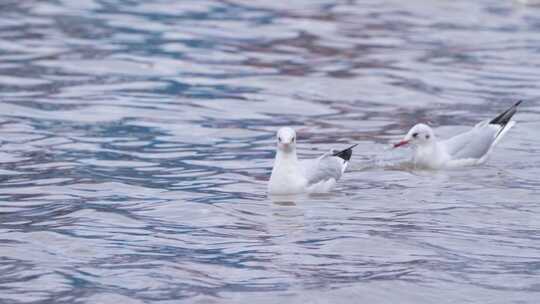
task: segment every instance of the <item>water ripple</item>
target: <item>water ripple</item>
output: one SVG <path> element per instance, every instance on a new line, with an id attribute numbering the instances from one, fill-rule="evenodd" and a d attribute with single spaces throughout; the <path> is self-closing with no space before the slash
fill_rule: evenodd
<path id="1" fill-rule="evenodd" d="M 303 0 L 283 2 L 223 0 L 171 1 L 7 1 L 0 2 L 0 127 L 2 131 L 0 158 L 0 303 L 136 303 L 184 301 L 200 303 L 313 302 L 348 303 L 352 298 L 368 303 L 535 303 L 540 291 L 538 177 L 538 84 L 539 26 L 538 7 L 515 1 L 495 2 L 353 1 Z M 517 99 L 525 100 L 515 127 L 496 150 L 488 165 L 461 171 L 422 172 L 400 165 L 407 152 L 387 149 L 417 120 L 433 124 L 442 138 L 495 114 Z M 315 156 L 329 149 L 359 142 L 348 173 L 331 194 L 272 200 L 264 192 L 272 163 L 275 130 L 286 124 L 298 129 L 300 156 Z"/>

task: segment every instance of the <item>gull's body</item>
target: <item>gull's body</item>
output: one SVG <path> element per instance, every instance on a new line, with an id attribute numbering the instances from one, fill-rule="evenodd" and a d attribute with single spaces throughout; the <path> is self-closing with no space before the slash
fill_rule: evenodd
<path id="1" fill-rule="evenodd" d="M 278 142 L 276 155 L 272 172 L 268 186 L 269 194 L 278 195 L 299 194 L 304 193 L 327 192 L 334 186 L 337 180 L 341 177 L 345 170 L 352 154 L 352 149 L 354 146 L 339 152 L 330 151 L 315 159 L 303 160 L 299 160 L 296 153 L 296 135 L 293 129 L 286 127 L 278 130 Z"/>
<path id="2" fill-rule="evenodd" d="M 433 131 L 430 127 L 424 124 L 418 124 L 412 127 L 403 140 L 394 146 L 397 147 L 409 144 L 413 145 L 414 149 L 413 162 L 415 166 L 432 169 L 450 168 L 455 167 L 481 164 L 485 162 L 490 154 L 493 148 L 515 123 L 511 118 L 516 112 L 517 108 L 521 101 L 520 101 L 493 119 L 484 121 L 479 123 L 470 130 L 445 140 L 437 140 Z"/>

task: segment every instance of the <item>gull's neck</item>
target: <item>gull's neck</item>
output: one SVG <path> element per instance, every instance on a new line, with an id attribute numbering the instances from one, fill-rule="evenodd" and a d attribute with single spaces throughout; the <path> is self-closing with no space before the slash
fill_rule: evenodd
<path id="1" fill-rule="evenodd" d="M 297 157 L 296 150 L 294 149 L 287 151 L 285 151 L 278 149 L 276 155 L 272 172 L 272 175 L 281 176 L 281 177 L 288 176 L 294 176 L 300 174 L 299 171 L 300 167 L 300 163 Z"/>
<path id="2" fill-rule="evenodd" d="M 305 191 L 307 183 L 307 181 L 304 175 L 297 157 L 295 149 L 288 151 L 283 151 L 278 149 L 276 155 L 274 165 L 269 183 L 269 193 L 274 194 L 288 194 L 301 193 Z"/>
<path id="3" fill-rule="evenodd" d="M 296 165 L 298 162 L 297 154 L 295 148 L 290 151 L 285 151 L 278 149 L 277 152 L 275 160 L 276 164 L 275 165 L 277 166 L 282 164 L 291 165 Z"/>
<path id="4" fill-rule="evenodd" d="M 419 166 L 433 168 L 437 168 L 443 165 L 446 160 L 446 153 L 441 148 L 437 141 L 432 141 L 430 142 L 416 147 L 413 160 L 415 164 Z"/>

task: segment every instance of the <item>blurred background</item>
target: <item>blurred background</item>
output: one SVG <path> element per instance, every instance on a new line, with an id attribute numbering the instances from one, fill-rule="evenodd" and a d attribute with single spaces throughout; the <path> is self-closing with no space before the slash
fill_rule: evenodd
<path id="1" fill-rule="evenodd" d="M 130 0 L 0 0 L 0 303 L 475 303 L 537 303 L 540 296 L 539 146 L 540 8 L 529 1 L 379 0 L 375 1 L 299 0 L 282 1 Z M 443 172 L 401 170 L 394 165 L 411 151 L 389 151 L 389 144 L 402 136 L 415 122 L 429 122 L 442 138 L 493 116 L 519 99 L 526 100 L 515 117 L 518 123 L 499 144 L 486 166 Z M 283 125 L 297 128 L 300 156 L 315 156 L 332 147 L 341 148 L 358 142 L 350 169 L 332 193 L 285 202 L 270 201 L 265 194 L 274 154 L 275 131 Z"/>

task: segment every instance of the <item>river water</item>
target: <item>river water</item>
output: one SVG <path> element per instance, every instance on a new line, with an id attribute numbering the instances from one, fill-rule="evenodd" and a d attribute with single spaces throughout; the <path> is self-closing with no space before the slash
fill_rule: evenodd
<path id="1" fill-rule="evenodd" d="M 131 0 L 1 0 L 0 13 L 0 303 L 540 303 L 540 85 L 540 7 L 516 1 L 375 0 L 371 1 L 293 0 L 289 1 Z M 526 100 L 514 118 L 519 122 L 498 145 L 488 163 L 482 166 L 443 172 L 409 170 L 396 165 L 411 152 L 388 149 L 416 122 L 429 122 L 443 138 L 493 116 L 519 99 Z M 314 157 L 332 147 L 341 148 L 358 142 L 349 170 L 332 193 L 281 200 L 270 200 L 265 193 L 274 155 L 275 133 L 280 126 L 296 127 L 300 157 Z"/>

